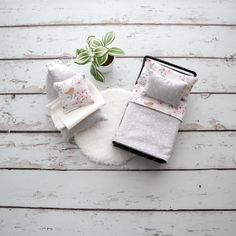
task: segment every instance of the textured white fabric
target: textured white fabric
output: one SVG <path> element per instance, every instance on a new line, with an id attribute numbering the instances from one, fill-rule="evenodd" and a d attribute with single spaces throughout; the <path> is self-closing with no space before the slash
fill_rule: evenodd
<path id="1" fill-rule="evenodd" d="M 86 118 L 84 119 L 79 123 L 72 128 L 71 129 L 63 128 L 61 131 L 61 133 L 64 139 L 68 140 L 73 137 L 80 132 L 81 132 L 87 129 L 92 127 L 92 126 L 98 122 L 106 121 L 107 119 L 106 117 L 100 109 L 99 109 L 92 114 Z"/>
<path id="2" fill-rule="evenodd" d="M 93 161 L 97 163 L 105 164 L 110 165 L 119 165 L 125 162 L 135 155 L 128 152 L 113 146 L 112 140 L 119 125 L 119 123 L 123 114 L 129 98 L 130 96 L 130 92 L 117 88 L 112 89 L 108 89 L 102 92 L 103 97 L 106 101 L 106 105 L 100 109 L 104 112 L 108 119 L 107 121 L 97 123 L 89 129 L 86 130 L 76 135 L 75 138 L 76 143 L 84 154 L 86 156 Z"/>
<path id="3" fill-rule="evenodd" d="M 46 87 L 48 99 L 48 102 L 50 102 L 57 98 L 58 96 L 57 92 L 53 86 L 53 85 L 55 82 L 59 82 L 69 78 L 75 75 L 76 74 L 72 69 L 61 63 L 56 63 L 55 62 L 47 64 L 48 71 L 46 83 Z M 81 74 L 83 74 L 82 72 Z"/>
<path id="4" fill-rule="evenodd" d="M 145 154 L 151 155 L 152 159 L 161 160 L 164 162 L 168 162 L 168 160 L 171 156 L 176 140 L 178 134 L 178 130 L 181 123 L 178 119 L 157 111 L 135 103 L 129 102 L 121 123 L 118 129 L 114 138 L 114 141 L 125 146 L 133 149 Z"/>
<path id="5" fill-rule="evenodd" d="M 72 128 L 80 122 L 91 114 L 93 113 L 105 104 L 105 102 L 103 98 L 100 93 L 94 85 L 88 79 L 88 85 L 89 91 L 90 91 L 95 102 L 94 103 L 80 108 L 70 112 L 71 113 L 64 114 L 63 109 L 59 99 L 57 99 L 48 104 L 47 107 L 49 108 L 51 115 L 53 121 L 55 126 L 58 130 L 62 130 L 65 126 L 68 130 Z"/>
<path id="6" fill-rule="evenodd" d="M 60 99 L 58 98 L 54 100 L 45 106 L 48 108 L 49 108 L 51 117 L 53 122 L 56 129 L 61 130 L 65 127 L 65 126 L 58 116 L 57 115 L 56 111 L 58 110 L 56 109 L 61 109 L 61 106 Z"/>

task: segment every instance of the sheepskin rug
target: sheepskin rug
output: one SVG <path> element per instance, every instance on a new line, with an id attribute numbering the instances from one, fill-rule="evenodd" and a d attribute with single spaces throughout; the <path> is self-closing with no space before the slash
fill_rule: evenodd
<path id="1" fill-rule="evenodd" d="M 111 88 L 113 89 L 108 89 L 101 92 L 107 104 L 101 108 L 101 109 L 107 117 L 108 119 L 107 121 L 99 122 L 94 125 L 90 128 L 80 133 L 75 136 L 75 141 L 81 150 L 83 154 L 93 161 L 99 164 L 114 165 L 120 165 L 126 162 L 135 155 L 126 151 L 113 146 L 112 140 L 118 127 L 126 106 L 130 96 L 130 92 L 126 90 L 118 88 Z"/>

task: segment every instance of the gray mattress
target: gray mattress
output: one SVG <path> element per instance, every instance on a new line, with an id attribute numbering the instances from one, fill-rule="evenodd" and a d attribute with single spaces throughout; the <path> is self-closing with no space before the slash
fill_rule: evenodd
<path id="1" fill-rule="evenodd" d="M 159 162 L 167 162 L 171 156 L 175 143 L 181 121 L 176 118 L 141 105 L 137 104 L 138 103 L 129 102 L 123 117 L 120 123 L 119 127 L 113 140 L 113 144 L 119 147 L 146 157 L 150 159 L 155 160 Z"/>

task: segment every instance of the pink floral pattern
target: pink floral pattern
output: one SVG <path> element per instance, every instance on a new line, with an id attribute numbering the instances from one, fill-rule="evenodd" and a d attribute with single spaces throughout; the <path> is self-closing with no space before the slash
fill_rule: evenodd
<path id="1" fill-rule="evenodd" d="M 67 113 L 78 108 L 94 103 L 94 101 L 92 98 L 91 94 L 88 89 L 87 83 L 85 78 L 84 75 L 77 75 L 73 77 L 68 79 L 61 82 L 54 83 L 54 86 L 57 91 L 62 104 L 63 110 Z"/>
<path id="2" fill-rule="evenodd" d="M 186 111 L 187 100 L 190 92 L 193 86 L 197 82 L 197 78 L 192 76 L 184 75 L 178 72 L 166 67 L 151 59 L 147 59 L 137 83 L 132 91 L 130 101 L 150 108 L 164 113 L 174 117 L 182 121 L 183 118 Z M 154 99 L 146 96 L 144 91 L 146 83 L 151 72 L 163 78 L 167 77 L 173 79 L 185 81 L 188 85 L 184 93 L 184 95 L 180 102 L 179 106 L 176 108 L 173 106 Z"/>

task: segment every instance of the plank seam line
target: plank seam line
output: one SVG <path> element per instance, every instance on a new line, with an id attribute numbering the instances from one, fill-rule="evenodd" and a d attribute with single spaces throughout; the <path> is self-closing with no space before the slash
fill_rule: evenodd
<path id="1" fill-rule="evenodd" d="M 54 130 L 13 130 L 10 129 L 6 130 L 0 130 L 0 133 L 9 133 L 7 134 L 14 133 L 12 134 L 17 133 L 60 133 L 60 131 Z M 209 129 L 202 130 L 198 130 L 191 129 L 187 130 L 179 130 L 178 132 L 182 133 L 187 132 L 235 132 L 236 130 L 236 129 L 229 129 L 219 130 L 221 129 L 217 130 L 218 129 L 212 130 L 207 130 Z"/>
<path id="2" fill-rule="evenodd" d="M 207 168 L 187 169 L 180 169 L 182 168 L 174 169 L 167 168 L 165 169 L 101 169 L 76 169 L 57 169 L 37 168 L 22 168 L 0 167 L 0 171 L 3 170 L 7 170 L 12 171 L 10 170 L 17 171 L 29 171 L 33 170 L 44 171 L 67 172 L 111 172 L 161 172 L 185 172 L 189 171 L 193 172 L 198 171 L 234 171 L 236 170 L 236 166 L 235 168 Z"/>
<path id="3" fill-rule="evenodd" d="M 15 96 L 24 95 L 45 95 L 48 93 L 44 92 L 27 92 L 29 93 L 25 92 L 4 92 L 6 93 L 0 92 L 0 96 L 11 95 L 17 95 Z M 197 91 L 199 92 L 191 92 L 191 94 L 206 94 L 221 95 L 232 95 L 236 94 L 236 92 L 219 92 L 205 91 L 201 92 Z"/>
<path id="4" fill-rule="evenodd" d="M 224 56 L 226 57 L 207 56 L 164 56 L 152 55 L 153 57 L 171 59 L 205 59 L 220 60 L 224 60 L 229 61 L 236 60 L 236 56 L 234 53 L 232 56 L 228 57 Z M 53 56 L 37 57 L 33 57 L 33 54 L 32 57 L 22 57 L 16 58 L 18 57 L 10 58 L 0 58 L 0 61 L 9 61 L 28 60 L 58 60 L 58 59 L 62 60 L 75 59 L 75 57 L 73 56 Z M 143 58 L 145 55 L 125 55 L 127 56 L 118 57 L 116 58 L 123 59 L 127 59 L 125 58 L 132 59 L 136 59 L 134 58 L 143 59 Z"/>
<path id="5" fill-rule="evenodd" d="M 235 27 L 236 25 L 235 23 L 230 24 L 224 23 L 169 23 L 165 22 L 161 23 L 149 22 L 151 23 L 135 22 L 130 23 L 122 22 L 113 23 L 111 22 L 106 22 L 102 23 L 58 23 L 38 24 L 28 24 L 8 25 L 0 25 L 0 28 L 28 28 L 47 27 L 62 27 L 81 26 L 172 26 L 183 27 L 187 26 L 202 27 Z"/>
<path id="6" fill-rule="evenodd" d="M 69 207 L 65 208 L 45 207 L 39 207 L 19 206 L 9 206 L 5 205 L 7 206 L 0 206 L 0 209 L 26 209 L 45 210 L 49 210 L 68 211 L 72 211 L 70 210 L 77 211 L 109 211 L 128 212 L 194 212 L 208 212 L 206 211 L 213 212 L 224 212 L 222 211 L 229 212 L 236 212 L 236 209 L 219 209 L 221 208 L 213 209 L 145 209 L 147 208 L 141 209 L 128 209 L 112 208 L 114 209 L 106 208 L 71 208 Z"/>
<path id="7" fill-rule="evenodd" d="M 10 129 L 6 130 L 0 130 L 0 133 L 9 133 L 7 134 L 14 133 L 60 133 L 60 131 L 54 130 L 37 130 L 39 131 L 33 130 L 21 130 L 23 131 L 19 130 L 13 130 Z"/>

